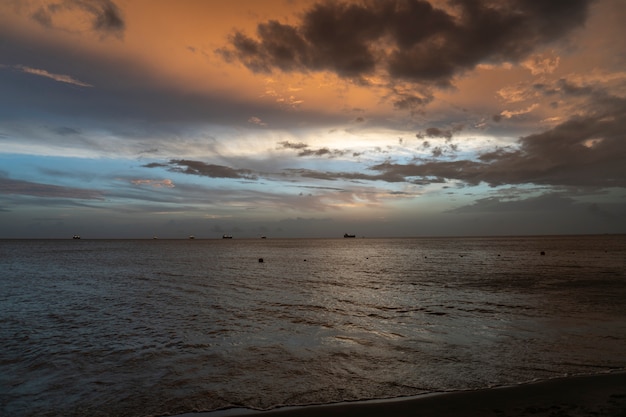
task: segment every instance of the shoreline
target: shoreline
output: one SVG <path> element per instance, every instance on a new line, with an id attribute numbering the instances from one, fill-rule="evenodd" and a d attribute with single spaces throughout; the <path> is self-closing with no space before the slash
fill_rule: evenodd
<path id="1" fill-rule="evenodd" d="M 570 376 L 508 386 L 462 391 L 428 393 L 410 397 L 335 403 L 322 405 L 287 406 L 265 411 L 260 411 L 242 408 L 235 408 L 205 412 L 179 414 L 174 417 L 237 417 L 241 416 L 270 417 L 290 417 L 347 416 L 374 417 L 391 415 L 397 416 L 477 417 L 481 416 L 510 417 L 589 416 L 622 417 L 626 416 L 626 371 L 621 371 L 592 375 Z"/>

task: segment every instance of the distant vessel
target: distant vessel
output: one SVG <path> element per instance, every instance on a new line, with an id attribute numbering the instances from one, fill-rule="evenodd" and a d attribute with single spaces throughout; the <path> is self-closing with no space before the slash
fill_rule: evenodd
<path id="1" fill-rule="evenodd" d="M 233 238 L 232 235 L 230 235 L 224 234 L 222 237 L 222 239 L 231 239 Z"/>
<path id="2" fill-rule="evenodd" d="M 261 235 L 261 239 L 266 239 L 267 237 L 263 235 L 262 237 Z"/>
<path id="3" fill-rule="evenodd" d="M 75 234 L 72 238 L 75 239 L 80 239 L 80 236 Z"/>
<path id="4" fill-rule="evenodd" d="M 344 238 L 355 238 L 356 236 L 355 234 L 351 234 L 345 233 L 344 236 Z"/>
<path id="5" fill-rule="evenodd" d="M 195 239 L 195 236 L 194 235 L 190 235 L 189 238 L 190 239 Z"/>

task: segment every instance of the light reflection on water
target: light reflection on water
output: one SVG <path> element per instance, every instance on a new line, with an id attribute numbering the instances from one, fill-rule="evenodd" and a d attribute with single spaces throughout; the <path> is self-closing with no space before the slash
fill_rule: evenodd
<path id="1" fill-rule="evenodd" d="M 2 415 L 145 415 L 207 410 L 236 405 L 256 408 L 407 395 L 428 391 L 482 387 L 574 373 L 596 372 L 625 366 L 626 237 L 605 236 L 578 238 L 388 239 L 173 241 L 0 241 L 0 336 L 5 342 L 0 354 L 0 410 Z"/>

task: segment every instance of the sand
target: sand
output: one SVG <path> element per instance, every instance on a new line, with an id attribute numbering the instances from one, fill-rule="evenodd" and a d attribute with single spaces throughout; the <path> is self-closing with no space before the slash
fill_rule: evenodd
<path id="1" fill-rule="evenodd" d="M 189 413 L 178 417 L 233 417 L 237 416 L 258 417 L 288 417 L 347 416 L 372 417 L 385 416 L 426 416 L 449 417 L 465 416 L 470 417 L 484 416 L 505 417 L 578 417 L 583 416 L 626 417 L 626 373 L 610 373 L 592 376 L 581 376 L 553 379 L 546 381 L 499 388 L 423 395 L 406 399 L 354 402 L 326 405 L 298 407 L 288 407 L 259 412 L 242 409 L 234 409 L 208 413 Z"/>

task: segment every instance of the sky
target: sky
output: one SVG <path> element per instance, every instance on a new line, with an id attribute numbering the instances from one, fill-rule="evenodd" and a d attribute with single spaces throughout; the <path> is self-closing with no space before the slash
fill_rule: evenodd
<path id="1" fill-rule="evenodd" d="M 383 1 L 233 0 L 0 0 L 0 238 L 68 238 L 77 233 L 84 238 L 218 238 L 227 233 L 237 237 L 341 237 L 345 232 L 366 237 L 525 235 L 626 233 L 626 25 L 626 0 L 395 0 Z"/>

